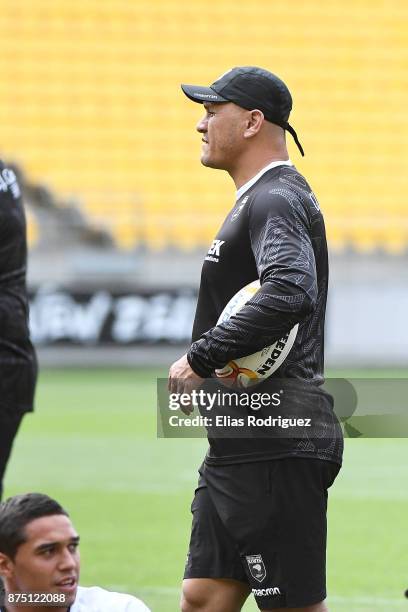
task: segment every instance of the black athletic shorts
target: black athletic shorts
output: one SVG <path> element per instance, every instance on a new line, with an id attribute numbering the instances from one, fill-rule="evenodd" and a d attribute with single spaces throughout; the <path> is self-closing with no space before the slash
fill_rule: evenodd
<path id="1" fill-rule="evenodd" d="M 337 463 L 311 458 L 285 458 L 273 460 L 224 466 L 209 466 L 205 463 L 200 469 L 200 477 L 191 509 L 193 515 L 191 539 L 184 578 L 230 578 L 247 583 L 260 609 L 272 609 L 282 607 L 303 607 L 318 603 L 326 598 L 326 526 L 327 490 L 333 482 L 340 468 Z"/>

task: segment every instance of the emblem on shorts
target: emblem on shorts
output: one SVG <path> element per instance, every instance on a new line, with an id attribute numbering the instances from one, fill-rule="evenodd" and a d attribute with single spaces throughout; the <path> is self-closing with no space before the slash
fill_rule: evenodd
<path id="1" fill-rule="evenodd" d="M 261 582 L 265 579 L 266 575 L 266 570 L 262 558 L 262 556 L 258 554 L 259 555 L 252 555 L 246 556 L 247 563 L 252 577 L 259 582 Z"/>

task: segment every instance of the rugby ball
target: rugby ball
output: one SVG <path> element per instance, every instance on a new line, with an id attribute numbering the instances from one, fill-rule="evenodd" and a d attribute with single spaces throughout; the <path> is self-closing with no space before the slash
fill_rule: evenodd
<path id="1" fill-rule="evenodd" d="M 253 354 L 232 360 L 222 368 L 215 370 L 216 377 L 230 385 L 235 385 L 239 387 L 248 387 L 264 380 L 273 374 L 283 363 L 290 351 L 295 341 L 299 325 L 297 323 L 286 335 L 274 343 Z M 234 315 L 253 297 L 260 287 L 260 282 L 257 280 L 250 283 L 237 292 L 226 305 L 219 318 L 217 324 L 221 324 L 228 320 Z"/>

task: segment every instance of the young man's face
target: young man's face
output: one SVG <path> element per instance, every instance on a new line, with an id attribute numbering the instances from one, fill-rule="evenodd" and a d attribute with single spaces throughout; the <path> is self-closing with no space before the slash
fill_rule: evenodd
<path id="1" fill-rule="evenodd" d="M 19 547 L 13 561 L 3 556 L 1 567 L 9 591 L 19 592 L 54 593 L 65 593 L 66 606 L 72 605 L 75 599 L 79 578 L 80 562 L 78 546 L 79 538 L 69 518 L 64 515 L 53 515 L 35 519 L 25 526 L 25 542 Z"/>
<path id="2" fill-rule="evenodd" d="M 201 160 L 202 164 L 208 167 L 226 170 L 228 171 L 233 169 L 245 144 L 245 139 L 242 137 L 246 127 L 245 123 L 247 112 L 243 109 L 232 103 L 205 103 L 204 106 L 206 113 L 197 125 L 197 131 L 203 135 L 202 140 L 203 142 L 201 156 Z"/>

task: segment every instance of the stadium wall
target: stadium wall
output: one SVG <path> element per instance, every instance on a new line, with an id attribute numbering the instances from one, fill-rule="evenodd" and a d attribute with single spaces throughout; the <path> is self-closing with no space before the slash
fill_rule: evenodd
<path id="1" fill-rule="evenodd" d="M 53 258 L 48 256 L 48 265 L 33 258 L 30 273 L 31 299 L 31 331 L 45 365 L 107 364 L 148 365 L 167 365 L 188 347 L 194 312 L 203 253 L 198 252 L 188 257 L 179 252 L 156 253 L 142 252 L 134 256 L 134 266 L 127 255 L 122 264 L 120 255 L 96 277 L 92 272 L 95 267 L 102 270 L 97 255 L 89 256 L 89 250 L 85 254 L 64 258 L 64 283 L 59 282 L 61 269 L 53 265 Z M 326 362 L 328 366 L 358 367 L 406 367 L 408 363 L 408 328 L 405 321 L 408 308 L 408 258 L 383 254 L 366 256 L 351 253 L 331 256 L 331 275 L 326 327 Z M 105 253 L 101 256 L 106 262 L 109 256 Z"/>

